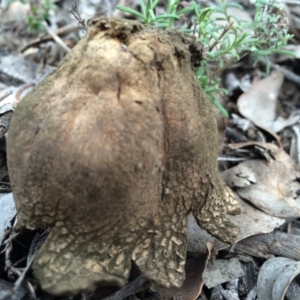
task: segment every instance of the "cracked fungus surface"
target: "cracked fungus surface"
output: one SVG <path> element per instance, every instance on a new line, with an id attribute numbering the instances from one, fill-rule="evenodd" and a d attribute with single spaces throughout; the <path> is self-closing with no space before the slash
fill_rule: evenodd
<path id="1" fill-rule="evenodd" d="M 180 286 L 185 278 L 187 215 L 192 211 L 199 225 L 224 242 L 232 242 L 239 229 L 226 219 L 225 213 L 238 213 L 239 208 L 230 190 L 224 185 L 217 170 L 217 131 L 209 103 L 193 73 L 202 59 L 202 47 L 192 37 L 171 29 L 163 32 L 144 26 L 134 21 L 110 19 L 102 17 L 90 20 L 87 34 L 66 57 L 53 73 L 37 86 L 23 99 L 14 112 L 8 136 L 8 166 L 18 213 L 18 227 L 31 229 L 52 227 L 51 231 L 36 257 L 32 267 L 43 289 L 53 294 L 76 293 L 83 290 L 91 290 L 100 284 L 115 284 L 121 286 L 126 283 L 133 262 L 145 277 L 164 287 Z"/>

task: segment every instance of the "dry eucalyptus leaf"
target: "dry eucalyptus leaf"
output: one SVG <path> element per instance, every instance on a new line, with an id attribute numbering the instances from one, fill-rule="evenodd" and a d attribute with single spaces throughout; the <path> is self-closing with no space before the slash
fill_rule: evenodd
<path id="1" fill-rule="evenodd" d="M 298 190 L 300 189 L 300 184 L 297 179 L 300 176 L 295 172 L 286 166 L 283 162 L 274 160 L 268 163 L 267 161 L 258 159 L 256 160 L 248 160 L 241 163 L 236 167 L 227 170 L 227 173 L 239 174 L 239 176 L 248 177 L 255 173 L 256 183 L 251 183 L 251 185 L 240 188 L 241 187 L 236 187 L 236 192 L 243 198 L 249 201 L 258 208 L 268 214 L 273 216 L 285 218 L 288 217 L 300 217 L 300 210 Z M 242 168 L 243 174 L 239 173 Z"/>
<path id="2" fill-rule="evenodd" d="M 253 256 L 258 257 L 265 258 L 269 258 L 275 255 L 279 256 L 283 256 L 298 261 L 300 260 L 300 236 L 298 235 L 283 232 L 279 231 L 275 231 L 267 234 L 261 234 L 250 237 L 243 240 L 235 244 L 232 248 L 235 252 L 242 253 L 246 253 Z"/>
<path id="3" fill-rule="evenodd" d="M 240 262 L 237 258 L 231 258 L 233 259 L 225 260 L 217 260 L 212 263 L 209 263 L 206 268 L 204 272 L 203 277 L 205 284 L 208 288 L 211 288 L 218 285 L 240 277 L 244 275 L 244 271 Z"/>
<path id="4" fill-rule="evenodd" d="M 243 116 L 252 122 L 257 126 L 269 132 L 274 135 L 277 131 L 282 129 L 284 126 L 288 126 L 291 124 L 290 119 L 285 125 L 280 119 L 278 125 L 275 120 L 276 116 L 276 108 L 278 95 L 281 88 L 283 82 L 284 76 L 282 71 L 277 70 L 271 73 L 271 75 L 261 80 L 254 83 L 251 88 L 245 93 L 240 96 L 237 103 L 239 111 Z M 296 122 L 296 119 L 293 121 Z"/>
<path id="5" fill-rule="evenodd" d="M 298 179 L 300 176 L 298 169 L 298 167 L 289 155 L 282 149 L 273 144 L 256 142 L 247 142 L 249 143 L 230 144 L 229 149 L 239 149 L 245 147 L 258 147 L 267 151 L 266 154 L 269 153 L 269 158 L 268 162 L 261 160 L 252 160 L 246 161 L 233 168 L 226 170 L 224 180 L 228 185 L 233 186 L 235 182 L 239 183 L 240 177 L 245 178 L 253 178 L 253 174 L 255 174 L 256 183 L 251 183 L 251 185 L 247 187 L 237 189 L 238 194 L 249 201 L 253 198 L 253 204 L 261 209 L 265 208 L 267 213 L 281 217 L 297 217 L 299 212 L 299 205 L 297 199 L 297 195 L 299 187 Z M 269 195 L 273 202 L 269 202 Z M 241 170 L 243 170 L 243 175 L 241 175 Z M 287 212 L 283 214 L 282 210 Z M 249 179 L 246 183 L 250 183 Z"/>
<path id="6" fill-rule="evenodd" d="M 239 207 L 231 191 L 224 183 L 217 169 L 217 130 L 210 103 L 200 85 L 194 73 L 201 61 L 203 47 L 196 39 L 175 29 L 163 31 L 143 25 L 136 21 L 102 17 L 89 20 L 87 34 L 72 50 L 54 72 L 28 93 L 16 108 L 10 126 L 8 137 L 8 166 L 18 213 L 18 228 L 36 229 L 51 226 L 51 231 L 36 257 L 32 267 L 43 289 L 53 294 L 77 293 L 83 290 L 93 290 L 98 284 L 123 286 L 127 282 L 132 262 L 136 264 L 144 277 L 164 287 L 181 287 L 185 276 L 187 216 L 191 211 L 201 227 L 225 242 L 233 242 L 239 229 L 227 219 L 226 213 L 239 213 Z"/>
<path id="7" fill-rule="evenodd" d="M 257 285 L 257 291 L 258 299 L 283 300 L 286 293 L 293 279 L 299 275 L 300 271 L 300 262 L 295 261 L 284 257 L 276 257 L 268 260 L 264 263 L 260 269 L 258 276 Z"/>

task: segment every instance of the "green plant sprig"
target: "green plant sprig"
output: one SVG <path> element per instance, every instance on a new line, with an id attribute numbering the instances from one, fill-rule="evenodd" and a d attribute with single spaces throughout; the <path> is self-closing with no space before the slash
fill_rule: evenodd
<path id="1" fill-rule="evenodd" d="M 255 5 L 255 13 L 253 21 L 243 21 L 236 18 L 228 13 L 228 8 L 233 7 L 243 10 L 243 7 L 234 3 L 226 3 L 225 0 L 221 0 L 221 5 L 217 7 L 211 7 L 201 8 L 194 0 L 191 6 L 178 10 L 179 0 L 167 0 L 166 14 L 156 16 L 155 9 L 159 2 L 158 0 L 147 0 L 146 5 L 143 0 L 140 0 L 141 9 L 141 13 L 133 9 L 121 6 L 116 7 L 125 12 L 135 15 L 147 24 L 154 24 L 158 27 L 170 27 L 174 26 L 174 21 L 180 18 L 181 15 L 190 12 L 194 12 L 194 30 L 187 28 L 182 28 L 183 31 L 195 34 L 207 50 L 206 56 L 196 74 L 201 86 L 208 95 L 210 99 L 220 110 L 225 117 L 228 117 L 228 113 L 224 107 L 217 101 L 216 93 L 227 93 L 226 89 L 220 87 L 220 77 L 222 72 L 232 64 L 250 53 L 254 56 L 254 65 L 263 57 L 266 62 L 266 70 L 268 74 L 270 70 L 270 63 L 269 56 L 276 54 L 283 54 L 294 56 L 293 52 L 284 49 L 284 47 L 292 37 L 288 32 L 288 25 L 287 18 L 281 10 L 276 5 L 273 0 L 256 0 Z M 222 20 L 225 24 L 219 24 Z"/>
<path id="2" fill-rule="evenodd" d="M 116 8 L 122 11 L 133 15 L 139 18 L 146 24 L 154 24 L 158 27 L 162 27 L 164 28 L 168 27 L 172 27 L 175 19 L 180 19 L 180 15 L 193 10 L 192 7 L 185 8 L 178 11 L 177 10 L 178 5 L 180 0 L 167 0 L 167 13 L 157 16 L 155 13 L 155 9 L 159 2 L 159 0 L 147 0 L 146 5 L 143 0 L 139 0 L 141 8 L 141 13 L 135 10 L 128 7 L 117 5 Z"/>
<path id="3" fill-rule="evenodd" d="M 29 3 L 30 7 L 30 11 L 28 16 L 27 19 L 29 27 L 28 29 L 30 33 L 40 30 L 44 30 L 44 26 L 43 23 L 50 17 L 51 13 L 57 9 L 57 7 L 54 3 L 53 0 L 20 0 L 21 3 L 26 4 L 24 3 Z"/>

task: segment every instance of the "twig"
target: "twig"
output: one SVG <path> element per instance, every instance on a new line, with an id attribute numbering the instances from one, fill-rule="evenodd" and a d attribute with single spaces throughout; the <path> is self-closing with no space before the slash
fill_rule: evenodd
<path id="1" fill-rule="evenodd" d="M 29 48 L 37 45 L 41 43 L 45 43 L 45 42 L 53 40 L 53 38 L 52 36 L 48 34 L 48 35 L 35 39 L 30 42 L 21 48 L 20 47 L 20 51 L 21 53 L 25 51 Z M 77 24 L 69 24 L 71 25 L 67 25 L 56 30 L 55 33 L 57 36 L 61 36 L 62 35 L 67 34 L 74 31 L 79 28 Z"/>
<path id="2" fill-rule="evenodd" d="M 28 83 L 20 87 L 18 91 L 16 93 L 15 97 L 17 101 L 14 103 L 14 107 L 15 106 L 20 102 L 22 93 L 27 89 L 36 85 L 33 83 Z"/>
<path id="3" fill-rule="evenodd" d="M 12 242 L 18 234 L 19 233 L 15 233 L 15 234 L 10 235 L 8 239 L 4 242 L 5 246 L 4 250 L 5 254 L 5 270 L 7 271 L 8 275 L 9 279 L 10 278 L 15 274 L 17 273 L 10 259 L 10 257 L 12 250 Z M 10 234 L 11 233 L 14 231 L 10 230 Z"/>
<path id="4" fill-rule="evenodd" d="M 20 286 L 24 280 L 26 274 L 30 268 L 32 264 L 33 260 L 35 256 L 34 254 L 30 259 L 25 268 L 24 270 L 23 268 L 23 272 L 18 272 L 19 277 L 15 283 L 14 286 L 14 290 L 16 291 Z M 16 268 L 13 269 L 17 270 Z"/>
<path id="5" fill-rule="evenodd" d="M 75 0 L 75 4 L 72 5 L 72 9 L 70 9 L 70 11 L 75 18 L 84 29 L 86 29 L 86 24 L 85 19 L 82 19 L 78 10 L 77 3 Z"/>
<path id="6" fill-rule="evenodd" d="M 228 26 L 224 27 L 222 32 L 218 38 L 218 41 L 215 40 L 213 44 L 210 46 L 209 51 L 210 53 L 213 50 L 216 45 L 220 43 L 220 42 L 228 31 L 233 27 L 234 23 L 235 22 L 231 22 Z"/>
<path id="7" fill-rule="evenodd" d="M 63 50 L 67 52 L 67 53 L 71 51 L 71 50 L 57 34 L 53 32 L 49 26 L 48 26 L 46 22 L 43 22 L 44 27 L 47 32 L 53 39 Z"/>
<path id="8" fill-rule="evenodd" d="M 217 161 L 236 161 L 234 162 L 240 161 L 244 161 L 249 159 L 249 157 L 237 157 L 239 158 L 231 157 L 218 157 Z"/>

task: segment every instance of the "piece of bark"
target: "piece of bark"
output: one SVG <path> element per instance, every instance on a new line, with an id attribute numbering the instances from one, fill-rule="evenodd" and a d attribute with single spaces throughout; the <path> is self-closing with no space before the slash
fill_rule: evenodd
<path id="1" fill-rule="evenodd" d="M 299 261 L 300 259 L 300 238 L 299 236 L 279 231 L 276 231 L 271 233 L 258 235 L 244 239 L 233 246 L 233 251 L 241 253 L 247 253 L 251 255 L 256 257 L 269 258 L 273 256 L 273 255 L 286 257 L 292 259 Z"/>

